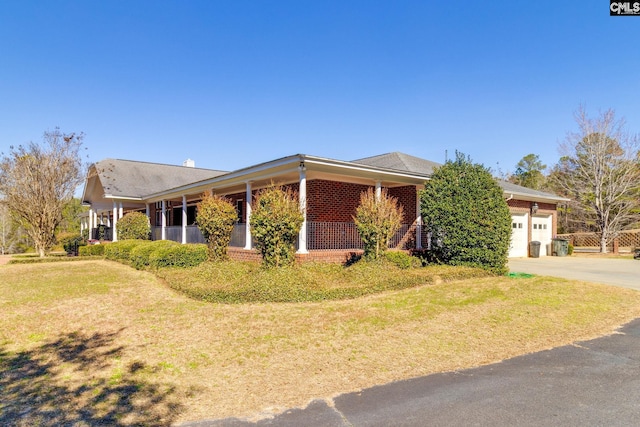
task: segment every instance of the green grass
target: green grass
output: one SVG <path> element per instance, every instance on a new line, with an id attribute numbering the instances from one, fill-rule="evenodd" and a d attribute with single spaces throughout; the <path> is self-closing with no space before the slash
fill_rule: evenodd
<path id="1" fill-rule="evenodd" d="M 347 267 L 338 264 L 320 263 L 306 263 L 289 267 L 267 269 L 256 263 L 231 261 L 204 264 L 188 270 L 168 269 L 160 269 L 155 273 L 160 277 L 173 289 L 198 300 L 223 303 L 272 302 L 304 302 L 358 298 L 366 295 L 447 281 L 491 276 L 482 269 L 444 266 L 433 266 L 408 269 L 402 269 L 390 262 L 382 260 L 378 262 L 367 262 L 361 261 Z"/>

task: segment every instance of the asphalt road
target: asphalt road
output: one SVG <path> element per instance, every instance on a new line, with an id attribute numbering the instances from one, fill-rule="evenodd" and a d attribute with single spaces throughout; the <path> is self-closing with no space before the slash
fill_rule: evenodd
<path id="1" fill-rule="evenodd" d="M 313 401 L 304 409 L 292 409 L 274 417 L 253 422 L 237 418 L 231 418 L 183 424 L 190 427 L 301 426 L 310 427 L 437 426 L 611 426 L 632 426 L 640 424 L 640 318 L 622 328 L 613 335 L 513 358 L 499 363 L 457 372 L 442 373 L 370 388 L 357 393 L 344 394 L 331 399 Z"/>
<path id="2" fill-rule="evenodd" d="M 628 426 L 640 425 L 640 318 L 623 327 L 613 335 L 517 357 L 494 364 L 462 371 L 443 373 L 379 386 L 330 398 L 314 400 L 305 408 L 295 408 L 273 417 L 254 422 L 238 418 L 231 418 L 185 423 L 182 427 L 238 427 L 253 426 L 304 427 L 449 426 Z M 567 278 L 626 287 L 640 290 L 640 261 L 632 260 L 577 257 L 544 257 L 510 260 L 509 265 L 512 271 Z"/>

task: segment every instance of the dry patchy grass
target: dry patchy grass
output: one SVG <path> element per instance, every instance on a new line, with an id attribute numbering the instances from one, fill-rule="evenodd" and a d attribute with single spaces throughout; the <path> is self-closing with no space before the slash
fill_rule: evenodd
<path id="1" fill-rule="evenodd" d="M 69 263 L 2 266 L 0 274 L 0 423 L 47 424 L 95 423 L 161 425 L 190 420 L 253 415 L 306 405 L 311 399 L 326 397 L 391 381 L 475 366 L 612 332 L 618 326 L 640 315 L 640 293 L 631 290 L 550 278 L 513 279 L 508 277 L 472 279 L 381 293 L 351 300 L 312 303 L 214 304 L 191 300 L 162 285 L 153 275 L 105 260 Z"/>

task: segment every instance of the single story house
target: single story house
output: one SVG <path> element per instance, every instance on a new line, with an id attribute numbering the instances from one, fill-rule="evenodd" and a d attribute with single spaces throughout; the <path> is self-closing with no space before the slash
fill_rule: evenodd
<path id="1" fill-rule="evenodd" d="M 301 259 L 344 261 L 345 257 L 362 247 L 353 219 L 362 192 L 369 188 L 386 189 L 390 195 L 397 198 L 404 210 L 403 226 L 391 242 L 392 247 L 404 249 L 428 249 L 429 241 L 421 220 L 419 192 L 439 164 L 403 153 L 394 152 L 352 161 L 344 161 L 303 154 L 292 155 L 229 172 L 197 168 L 191 160 L 185 161 L 182 166 L 113 159 L 106 159 L 90 165 L 81 201 L 90 208 L 82 220 L 82 228 L 90 230 L 91 237 L 114 241 L 118 239 L 117 222 L 127 211 L 145 212 L 151 223 L 153 240 L 173 240 L 184 243 L 205 242 L 195 223 L 196 206 L 206 192 L 226 196 L 236 206 L 238 217 L 229 250 L 230 255 L 238 259 L 258 259 L 253 246 L 248 219 L 251 213 L 251 203 L 257 191 L 273 184 L 290 186 L 298 192 L 304 221 L 297 243 L 297 256 Z M 568 200 L 558 196 L 499 181 L 513 218 L 513 233 L 509 257 L 528 257 L 530 240 L 541 241 L 540 256 L 548 255 L 551 241 L 557 230 L 557 205 Z"/>

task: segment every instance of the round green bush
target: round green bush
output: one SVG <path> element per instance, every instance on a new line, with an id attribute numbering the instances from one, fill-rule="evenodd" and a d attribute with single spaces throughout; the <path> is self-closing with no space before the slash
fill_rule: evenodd
<path id="1" fill-rule="evenodd" d="M 150 224 L 147 216 L 140 212 L 130 212 L 123 216 L 123 218 L 119 219 L 116 226 L 117 230 L 117 236 L 119 240 L 139 239 L 140 240 L 150 240 Z"/>

